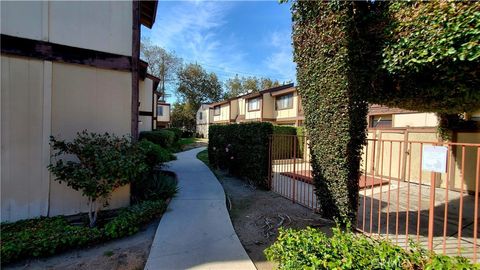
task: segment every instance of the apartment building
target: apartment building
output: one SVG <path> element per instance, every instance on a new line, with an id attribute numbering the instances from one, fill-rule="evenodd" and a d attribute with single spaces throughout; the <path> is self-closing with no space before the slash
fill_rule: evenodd
<path id="1" fill-rule="evenodd" d="M 79 131 L 86 130 L 100 133 L 107 132 L 119 135 L 131 134 L 136 137 L 139 129 L 149 129 L 142 124 L 151 122 L 150 115 L 145 119 L 143 114 L 152 110 L 151 94 L 155 80 L 146 76 L 147 63 L 140 61 L 140 37 L 141 25 L 151 28 L 155 20 L 157 1 L 119 1 L 113 2 L 53 1 L 23 2 L 1 1 L 1 191 L 1 221 L 14 221 L 33 217 L 76 214 L 88 210 L 87 199 L 78 192 L 56 181 L 47 169 L 51 152 L 48 139 L 51 135 L 68 140 L 73 139 Z M 114 190 L 110 202 L 109 209 L 127 206 L 130 200 L 130 186 L 125 186 Z"/>
<path id="2" fill-rule="evenodd" d="M 156 115 L 156 122 L 155 129 L 158 129 L 167 128 L 170 126 L 171 118 L 171 106 L 170 104 L 160 100 L 157 100 Z"/>

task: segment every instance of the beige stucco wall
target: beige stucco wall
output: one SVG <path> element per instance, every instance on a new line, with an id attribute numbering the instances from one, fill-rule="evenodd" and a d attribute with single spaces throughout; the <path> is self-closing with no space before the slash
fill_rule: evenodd
<path id="1" fill-rule="evenodd" d="M 436 127 L 438 123 L 438 119 L 434 113 L 407 113 L 405 114 L 394 114 L 392 119 L 393 123 L 393 127 Z"/>
<path id="2" fill-rule="evenodd" d="M 138 126 L 139 132 L 146 131 L 152 131 L 152 117 L 150 116 L 144 116 L 140 115 L 139 117 L 139 121 Z"/>
<path id="3" fill-rule="evenodd" d="M 270 93 L 265 93 L 264 95 L 263 93 L 263 98 L 262 103 L 263 101 L 263 108 L 262 106 L 263 112 L 263 117 L 265 118 L 269 118 L 271 119 L 276 117 L 275 114 L 275 98 L 270 95 Z"/>
<path id="4" fill-rule="evenodd" d="M 153 82 L 151 79 L 147 78 L 144 81 L 140 80 L 139 83 L 139 99 L 140 105 L 139 110 L 142 111 L 152 112 L 153 96 L 152 97 L 153 87 Z"/>
<path id="5" fill-rule="evenodd" d="M 2 55 L 1 60 L 1 155 L 1 221 L 11 221 L 44 215 L 48 214 L 48 203 L 49 175 L 46 167 L 49 163 L 49 149 L 48 145 L 49 139 L 50 113 L 49 109 L 51 74 L 51 62 L 47 62 L 22 58 L 9 57 Z"/>
<path id="6" fill-rule="evenodd" d="M 213 115 L 213 120 L 214 122 L 221 121 L 228 121 L 229 119 L 230 107 L 229 103 L 225 104 L 220 105 L 220 115 Z"/>
<path id="7" fill-rule="evenodd" d="M 48 41 L 48 9 L 49 3 L 46 1 L 1 1 L 0 4 L 1 14 L 0 18 L 1 22 L 1 33 L 4 34 L 26 38 L 31 39 Z"/>
<path id="8" fill-rule="evenodd" d="M 163 107 L 163 116 L 161 116 L 157 115 L 157 121 L 164 122 L 170 122 L 170 106 L 168 105 L 156 105 L 159 107 Z"/>
<path id="9" fill-rule="evenodd" d="M 243 98 L 239 98 L 237 99 L 238 101 L 239 111 L 239 115 L 245 115 L 246 108 L 245 105 L 245 99 Z"/>
<path id="10" fill-rule="evenodd" d="M 50 161 L 49 135 L 53 135 L 66 140 L 72 140 L 77 132 L 86 129 L 93 132 L 107 132 L 123 135 L 130 132 L 131 102 L 131 76 L 129 72 L 113 71 L 77 65 L 54 63 L 23 58 L 10 57 L 2 55 L 1 114 L 2 123 L 1 136 L 1 196 L 2 207 L 1 216 L 3 222 L 48 215 L 72 214 L 87 211 L 87 201 L 80 193 L 54 180 L 46 168 Z M 109 207 L 116 208 L 129 205 L 129 185 L 115 191 L 112 195 Z"/>
<path id="11" fill-rule="evenodd" d="M 17 36 L 31 39 L 48 41 L 60 44 L 131 56 L 132 1 L 43 1 L 9 2 L 1 1 L 1 30 L 2 34 Z"/>
<path id="12" fill-rule="evenodd" d="M 130 130 L 131 106 L 131 74 L 127 72 L 100 69 L 77 65 L 54 63 L 52 75 L 52 134 L 71 141 L 75 136 L 76 132 L 86 129 L 91 132 L 108 132 L 120 135 L 128 134 Z M 78 193 L 64 184 L 60 184 L 52 179 L 50 195 L 50 215 L 67 214 L 73 214 L 87 210 L 87 200 Z M 120 189 L 111 196 L 110 209 L 129 205 L 129 186 Z"/>
<path id="13" fill-rule="evenodd" d="M 230 118 L 231 120 L 235 120 L 238 115 L 239 108 L 238 105 L 238 99 L 235 99 L 230 101 L 231 110 L 230 111 Z"/>

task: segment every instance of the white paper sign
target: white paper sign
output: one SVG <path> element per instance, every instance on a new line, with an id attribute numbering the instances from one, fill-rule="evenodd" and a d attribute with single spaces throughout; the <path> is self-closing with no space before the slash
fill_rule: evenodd
<path id="1" fill-rule="evenodd" d="M 422 161 L 422 170 L 443 173 L 447 172 L 446 171 L 447 158 L 448 148 L 443 146 L 423 146 Z"/>

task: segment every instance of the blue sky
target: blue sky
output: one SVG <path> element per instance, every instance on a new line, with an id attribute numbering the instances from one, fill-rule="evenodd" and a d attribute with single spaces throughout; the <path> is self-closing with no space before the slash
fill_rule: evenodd
<path id="1" fill-rule="evenodd" d="M 281 81 L 295 81 L 295 65 L 293 61 L 291 39 L 291 23 L 290 4 L 280 4 L 276 1 L 159 1 L 158 6 L 156 21 L 152 29 L 142 27 L 142 37 L 148 37 L 154 43 L 180 56 L 186 63 L 196 62 L 202 65 L 207 71 L 216 73 L 222 81 L 237 74 L 243 76 L 269 77 Z M 169 101 L 172 102 L 175 98 L 173 94 Z"/>

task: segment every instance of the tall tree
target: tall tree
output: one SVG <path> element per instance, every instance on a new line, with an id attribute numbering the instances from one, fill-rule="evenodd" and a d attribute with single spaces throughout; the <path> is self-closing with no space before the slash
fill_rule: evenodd
<path id="1" fill-rule="evenodd" d="M 191 105 L 194 111 L 198 110 L 198 109 L 202 103 L 207 103 L 221 100 L 222 96 L 222 87 L 215 73 L 209 73 L 197 64 L 189 64 L 179 69 L 177 76 L 178 84 L 177 93 L 182 103 L 187 103 Z"/>
<path id="2" fill-rule="evenodd" d="M 175 86 L 176 79 L 177 79 L 176 75 L 182 63 L 182 59 L 177 56 L 172 52 L 169 52 L 159 46 L 155 45 L 148 39 L 143 39 L 141 45 L 141 58 L 148 62 L 148 72 L 153 75 L 161 79 L 160 85 L 158 91 L 162 93 L 162 99 L 165 100 L 167 90 L 173 91 Z"/>
<path id="3" fill-rule="evenodd" d="M 258 78 L 254 76 L 248 77 L 240 77 L 237 75 L 233 78 L 228 79 L 225 83 L 225 98 L 230 98 L 234 97 L 251 92 L 257 92 L 266 89 L 281 85 L 276 79 L 275 81 L 269 78 L 263 77 Z"/>
<path id="4" fill-rule="evenodd" d="M 171 118 L 172 122 L 172 126 L 175 127 L 188 130 L 195 130 L 196 118 L 195 119 L 196 110 L 194 110 L 192 104 L 188 103 L 174 103 L 173 106 Z"/>

